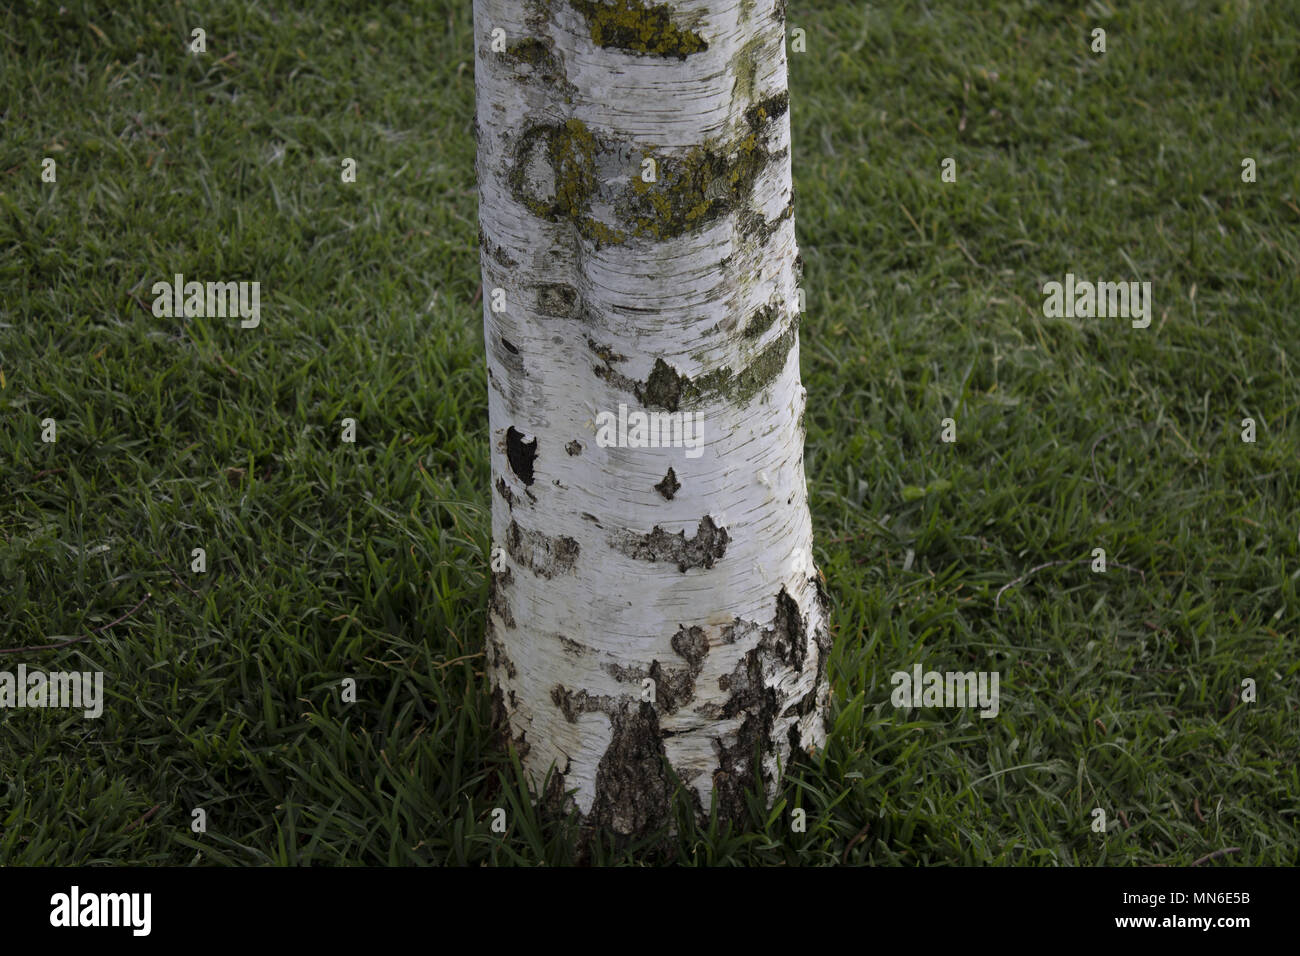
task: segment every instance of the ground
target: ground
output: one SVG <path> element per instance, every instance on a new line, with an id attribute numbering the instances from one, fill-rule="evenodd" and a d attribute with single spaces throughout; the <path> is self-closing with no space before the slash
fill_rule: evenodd
<path id="1" fill-rule="evenodd" d="M 596 840 L 592 859 L 609 862 L 1187 864 L 1229 847 L 1213 864 L 1295 862 L 1300 519 L 1296 309 L 1300 254 L 1300 28 L 1282 4 L 981 2 L 873 4 L 790 2 L 789 26 L 806 30 L 806 53 L 790 54 L 795 207 L 808 307 L 800 329 L 812 507 L 835 625 L 832 732 L 827 751 L 795 764 L 773 810 L 729 835 L 684 818 L 675 837 L 626 849 Z M 98 721 L 40 710 L 0 714 L 0 862 L 27 863 L 564 863 L 576 854 L 572 828 L 538 816 L 489 732 L 482 639 L 489 590 L 487 429 L 474 179 L 472 43 L 468 4 L 308 4 L 303 12 L 233 1 L 202 17 L 133 0 L 117 5 L 10 3 L 0 21 L 0 649 L 52 642 L 128 617 L 68 649 L 0 657 L 0 668 L 103 669 L 110 700 Z M 1045 318 L 1041 287 L 1070 271 L 1090 280 L 1150 279 L 1156 308 L 1147 330 L 1118 319 Z M 149 287 L 174 275 L 262 281 L 262 323 L 153 317 Z M 889 676 L 919 663 L 932 670 L 999 670 L 1001 711 L 894 710 Z M 207 548 L 207 574 L 189 572 L 189 550 Z M 206 30 L 207 53 L 186 51 L 193 27 Z M 1105 576 L 1085 563 L 1095 546 L 1108 551 Z M 357 419 L 357 443 L 340 442 L 342 418 Z M 1259 683 L 1255 704 L 1237 699 L 1244 677 Z M 58 442 L 40 442 L 43 418 L 58 420 Z M 507 809 L 508 833 L 491 831 L 493 807 Z M 57 184 L 40 182 L 45 156 L 57 160 Z M 343 158 L 357 159 L 357 182 L 340 182 Z M 189 830 L 196 807 L 208 809 L 208 832 Z M 1242 158 L 1257 160 L 1257 182 L 1241 182 Z M 791 832 L 793 807 L 807 810 L 807 832 Z M 1094 27 L 1107 30 L 1105 54 L 1089 49 Z M 1245 417 L 1259 425 L 1255 444 L 1239 440 Z M 956 159 L 956 183 L 940 181 L 944 158 Z M 1111 822 L 1104 836 L 1090 828 L 1099 806 Z M 347 677 L 358 681 L 357 703 L 340 700 Z M 938 441 L 949 416 L 958 442 Z"/>

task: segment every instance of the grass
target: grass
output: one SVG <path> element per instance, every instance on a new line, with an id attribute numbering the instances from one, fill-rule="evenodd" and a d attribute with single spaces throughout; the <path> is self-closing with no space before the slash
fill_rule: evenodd
<path id="1" fill-rule="evenodd" d="M 809 396 L 807 461 L 819 553 L 834 601 L 833 730 L 826 752 L 793 765 L 771 813 L 755 794 L 751 826 L 728 833 L 681 816 L 678 833 L 629 846 L 598 841 L 592 859 L 605 863 L 1187 865 L 1220 848 L 1239 848 L 1207 866 L 1298 862 L 1300 421 L 1296 375 L 1300 263 L 1300 22 L 1285 4 L 1163 0 L 1125 6 L 1018 0 L 880 4 L 791 1 L 789 26 L 806 29 L 808 53 L 790 56 L 797 223 L 808 296 L 800 359 Z M 475 199 L 471 20 L 467 3 L 166 5 L 17 2 L 0 17 L 0 649 L 94 636 L 61 649 L 0 657 L 0 669 L 103 670 L 109 702 L 98 721 L 57 709 L 0 712 L 0 862 L 12 864 L 561 864 L 576 858 L 572 823 L 539 818 L 511 758 L 491 741 L 482 659 L 489 490 Z M 150 285 L 174 275 L 261 280 L 263 323 L 152 317 Z M 1065 276 L 1152 281 L 1156 313 L 1148 330 L 1119 319 L 1044 318 L 1042 284 Z M 892 708 L 891 673 L 928 669 L 1000 671 L 1001 713 Z M 207 54 L 186 52 L 193 27 L 206 30 Z M 358 160 L 357 183 L 340 183 L 342 158 Z M 1089 51 L 1093 27 L 1107 30 L 1107 53 Z M 357 443 L 340 442 L 342 418 L 357 420 Z M 1088 570 L 1095 547 L 1111 562 L 1104 576 Z M 45 156 L 57 160 L 57 184 L 39 179 Z M 1239 702 L 1242 679 L 1257 681 L 1258 701 Z M 1239 440 L 1244 417 L 1257 421 L 1258 442 Z M 196 547 L 206 548 L 207 573 L 188 570 Z M 957 183 L 940 181 L 943 158 L 956 159 Z M 1258 182 L 1240 180 L 1245 156 L 1257 160 Z M 495 807 L 507 810 L 508 833 L 491 832 Z M 57 420 L 57 443 L 41 442 L 43 419 Z M 806 810 L 806 832 L 790 829 L 793 807 Z M 207 832 L 191 831 L 193 809 L 206 810 Z M 951 416 L 958 442 L 937 440 Z M 1111 829 L 1090 829 L 1099 806 Z"/>

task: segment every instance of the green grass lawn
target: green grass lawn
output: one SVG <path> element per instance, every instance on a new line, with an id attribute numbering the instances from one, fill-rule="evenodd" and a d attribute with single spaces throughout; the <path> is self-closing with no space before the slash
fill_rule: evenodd
<path id="1" fill-rule="evenodd" d="M 675 837 L 593 847 L 594 861 L 781 864 L 1184 864 L 1235 847 L 1207 865 L 1297 863 L 1300 732 L 1300 10 L 1257 0 L 845 2 L 790 2 L 789 26 L 806 29 L 807 53 L 790 55 L 796 218 L 808 299 L 800 359 L 809 396 L 807 465 L 819 553 L 834 607 L 832 735 L 825 753 L 792 766 L 778 802 L 741 833 L 697 826 L 684 811 Z M 572 823 L 541 819 L 489 729 L 482 646 L 487 587 L 489 477 L 474 168 L 472 28 L 468 2 L 340 3 L 97 4 L 16 2 L 0 17 L 0 649 L 59 642 L 125 619 L 65 648 L 0 656 L 0 669 L 103 670 L 108 703 L 97 721 L 62 710 L 0 711 L 0 864 L 564 863 L 576 858 Z M 153 317 L 151 285 L 174 276 L 261 281 L 262 323 Z M 1044 317 L 1042 284 L 1065 276 L 1153 283 L 1153 322 Z M 892 707 L 890 674 L 923 668 L 1001 673 L 1001 713 Z M 188 54 L 192 28 L 206 30 L 207 54 Z M 491 832 L 492 808 L 507 809 L 508 834 Z M 357 159 L 357 183 L 339 181 L 343 157 Z M 207 573 L 189 571 L 195 547 L 207 549 Z M 943 158 L 956 159 L 957 183 L 940 182 Z M 57 183 L 41 182 L 42 158 L 57 161 Z M 340 441 L 343 418 L 357 420 L 356 444 Z M 807 832 L 790 831 L 794 806 L 807 810 Z M 1256 159 L 1258 182 L 1241 181 L 1242 158 Z M 1096 26 L 1107 30 L 1107 53 L 1089 50 Z M 938 440 L 946 417 L 956 419 L 957 443 Z M 1111 566 L 1101 575 L 1087 564 L 1100 546 Z M 1257 702 L 1239 702 L 1243 679 L 1257 682 Z M 41 442 L 43 419 L 57 420 L 57 443 Z M 207 810 L 207 833 L 191 832 L 193 809 Z M 1240 440 L 1245 417 L 1257 421 L 1257 442 Z M 345 678 L 357 681 L 357 703 L 340 699 Z M 1091 830 L 1099 806 L 1112 828 Z"/>

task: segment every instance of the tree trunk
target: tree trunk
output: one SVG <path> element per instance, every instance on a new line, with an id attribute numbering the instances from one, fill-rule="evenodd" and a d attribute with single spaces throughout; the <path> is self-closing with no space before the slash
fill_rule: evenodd
<path id="1" fill-rule="evenodd" d="M 824 744 L 829 636 L 825 599 L 815 567 L 803 461 L 805 392 L 799 383 L 797 257 L 794 231 L 783 0 L 679 0 L 671 4 L 621 0 L 475 0 L 478 171 L 492 475 L 492 583 L 485 644 L 495 712 L 537 785 L 554 769 L 546 797 L 620 833 L 643 833 L 667 821 L 672 787 L 665 760 L 703 814 L 716 798 L 721 818 L 738 819 L 758 768 L 770 792 L 792 751 Z"/>

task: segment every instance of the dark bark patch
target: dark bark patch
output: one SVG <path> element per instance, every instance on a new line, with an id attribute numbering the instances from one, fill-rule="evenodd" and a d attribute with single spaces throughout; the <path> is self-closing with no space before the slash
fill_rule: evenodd
<path id="1" fill-rule="evenodd" d="M 579 553 L 579 544 L 568 536 L 552 537 L 540 532 L 521 528 L 513 519 L 506 533 L 505 542 L 507 552 L 516 562 L 542 577 L 549 579 L 555 576 L 572 572 Z"/>
<path id="2" fill-rule="evenodd" d="M 506 432 L 506 455 L 512 471 L 527 485 L 534 483 L 534 464 L 538 451 L 537 440 L 535 436 L 530 439 L 511 425 Z"/>
<path id="3" fill-rule="evenodd" d="M 772 647 L 775 657 L 788 668 L 797 672 L 801 671 L 806 655 L 807 641 L 801 612 L 795 601 L 783 587 L 777 598 L 777 610 L 771 635 Z"/>
<path id="4" fill-rule="evenodd" d="M 683 574 L 690 568 L 712 568 L 716 560 L 724 556 L 729 537 L 727 530 L 716 525 L 711 516 L 705 515 L 698 524 L 696 537 L 688 539 L 684 531 L 672 535 L 656 525 L 648 535 L 624 531 L 612 537 L 609 542 L 612 547 L 631 558 L 653 562 L 664 561 L 675 563 Z"/>
<path id="5" fill-rule="evenodd" d="M 646 183 L 636 176 L 617 204 L 620 220 L 630 227 L 632 235 L 664 239 L 695 231 L 729 213 L 743 211 L 759 176 L 776 160 L 786 155 L 785 148 L 774 152 L 765 145 L 768 124 L 788 111 L 788 90 L 754 103 L 744 112 L 744 128 L 732 138 L 712 138 L 680 155 L 664 159 L 656 183 Z M 757 69 L 750 56 L 746 58 L 748 68 Z M 742 86 L 752 85 L 752 76 Z M 758 222 L 767 225 L 760 215 Z"/>
<path id="6" fill-rule="evenodd" d="M 599 245 L 624 243 L 630 238 L 668 239 L 698 230 L 726 215 L 744 210 L 758 178 L 775 162 L 788 154 L 785 148 L 773 152 L 766 145 L 769 123 L 788 110 L 788 92 L 782 92 L 749 106 L 737 133 L 711 138 L 681 154 L 657 157 L 657 178 L 653 184 L 634 174 L 627 186 L 613 185 L 608 174 L 609 168 L 622 168 L 627 162 L 618 160 L 619 147 L 593 134 L 580 120 L 571 118 L 562 123 L 533 125 L 522 132 L 514 144 L 506 179 L 513 197 L 534 215 L 552 222 L 569 222 L 582 237 Z M 667 6 L 646 7 L 631 0 L 618 0 L 620 7 L 591 0 L 570 0 L 579 10 L 605 16 L 662 11 L 667 23 Z M 747 220 L 749 231 L 764 230 L 767 236 L 788 213 L 769 223 L 752 212 Z M 613 206 L 615 226 L 592 217 L 594 199 Z M 641 26 L 635 36 L 651 45 L 659 28 Z M 751 72 L 757 70 L 753 52 L 745 59 Z M 756 81 L 752 75 L 744 85 L 748 88 Z"/>
<path id="7" fill-rule="evenodd" d="M 783 587 L 777 597 L 777 606 L 772 625 L 763 629 L 757 644 L 741 660 L 731 674 L 719 678 L 719 688 L 730 695 L 718 715 L 723 718 L 744 717 L 733 740 L 714 740 L 720 764 L 713 777 L 720 817 L 737 821 L 745 815 L 745 792 L 755 784 L 754 769 L 781 743 L 773 738 L 773 727 L 778 714 L 787 718 L 792 712 L 806 714 L 815 704 L 820 692 L 824 671 L 825 651 L 819 656 L 817 676 L 810 693 L 795 701 L 783 700 L 776 687 L 765 685 L 765 675 L 790 671 L 802 673 L 807 651 L 806 623 L 796 602 Z M 751 634 L 756 627 L 753 623 L 738 620 L 724 631 L 724 639 L 736 640 L 740 634 Z M 797 729 L 786 734 L 784 742 L 793 743 L 800 740 Z"/>
<path id="8" fill-rule="evenodd" d="M 677 480 L 674 469 L 670 467 L 662 480 L 654 486 L 655 490 L 659 492 L 666 500 L 672 500 L 678 490 L 682 487 L 681 483 Z"/>
<path id="9" fill-rule="evenodd" d="M 603 48 L 620 50 L 631 54 L 678 58 L 683 62 L 689 55 L 709 49 L 708 44 L 700 34 L 680 28 L 672 21 L 672 9 L 666 4 L 649 4 L 635 0 L 613 0 L 612 4 L 596 0 L 570 0 L 571 5 L 586 18 L 592 41 Z"/>
<path id="10" fill-rule="evenodd" d="M 505 268 L 512 268 L 517 266 L 518 262 L 509 256 L 501 245 L 491 243 L 480 225 L 478 235 L 480 247 L 489 257 Z"/>
<path id="11" fill-rule="evenodd" d="M 677 411 L 682 395 L 684 384 L 689 386 L 689 379 L 679 373 L 661 358 L 657 358 L 650 375 L 644 385 L 635 389 L 642 404 L 648 407 L 661 407 L 671 412 Z"/>
<path id="12" fill-rule="evenodd" d="M 658 660 L 652 662 L 649 675 L 655 682 L 655 702 L 660 713 L 670 714 L 691 703 L 696 696 L 696 682 L 703 668 L 703 662 L 709 651 L 709 644 L 705 631 L 696 625 L 690 628 L 681 625 L 671 641 L 674 652 L 687 661 L 687 668 L 666 669 Z"/>
<path id="13" fill-rule="evenodd" d="M 608 713 L 612 730 L 611 742 L 597 767 L 594 798 L 589 815 L 589 821 L 624 834 L 649 833 L 665 824 L 670 817 L 672 789 L 666 755 L 655 709 L 648 703 L 626 703 Z"/>
<path id="14" fill-rule="evenodd" d="M 505 588 L 513 583 L 511 570 L 507 567 L 503 572 L 492 572 L 489 581 L 489 610 L 496 613 L 501 619 L 506 628 L 512 629 L 517 626 L 505 593 Z M 510 676 L 514 676 L 512 667 Z"/>
<path id="15" fill-rule="evenodd" d="M 503 668 L 510 679 L 514 679 L 517 675 L 517 670 L 505 651 L 504 647 L 495 635 L 490 635 L 486 642 L 487 660 L 492 667 L 499 670 Z"/>
<path id="16" fill-rule="evenodd" d="M 503 477 L 498 477 L 495 487 L 498 493 L 507 503 L 512 512 L 513 506 L 518 499 L 516 495 L 510 490 Z"/>
<path id="17" fill-rule="evenodd" d="M 562 55 L 548 38 L 532 36 L 508 45 L 504 55 L 515 67 L 519 75 L 558 87 L 564 95 L 571 95 L 577 90 L 567 79 Z"/>
<path id="18" fill-rule="evenodd" d="M 550 67 L 558 61 L 553 45 L 550 41 L 537 37 L 529 37 L 509 44 L 504 53 L 509 58 L 516 61 L 544 67 Z"/>
<path id="19" fill-rule="evenodd" d="M 646 403 L 641 383 L 618 371 L 607 362 L 602 366 L 593 366 L 593 375 L 609 383 L 612 387 L 636 394 L 640 402 Z"/>
<path id="20" fill-rule="evenodd" d="M 726 746 L 720 739 L 716 744 L 720 766 L 713 774 L 714 795 L 717 803 L 719 819 L 738 823 L 744 819 L 746 812 L 745 793 L 756 785 L 756 771 L 760 771 L 762 756 L 772 748 L 771 734 L 777 708 L 777 694 L 775 688 L 759 688 L 753 695 L 744 711 L 746 715 L 732 743 Z"/>
<path id="21" fill-rule="evenodd" d="M 651 408 L 659 407 L 674 413 L 682 406 L 690 406 L 720 399 L 745 404 L 766 390 L 784 370 L 790 352 L 797 341 L 799 316 L 795 315 L 784 332 L 757 351 L 747 365 L 737 373 L 729 366 L 721 366 L 694 379 L 680 373 L 661 358 L 656 359 L 652 372 L 645 383 L 639 383 L 607 367 L 595 369 L 598 375 L 614 386 L 634 393 L 642 405 Z"/>
<path id="22" fill-rule="evenodd" d="M 789 95 L 788 90 L 783 90 L 758 102 L 746 110 L 744 116 L 747 124 L 751 130 L 757 132 L 761 130 L 764 124 L 781 116 L 787 112 L 789 107 Z"/>
<path id="23" fill-rule="evenodd" d="M 671 640 L 671 644 L 675 652 L 686 660 L 693 670 L 697 672 L 702 668 L 703 662 L 709 651 L 709 644 L 706 632 L 701 627 L 695 626 L 688 628 L 680 626 L 678 631 Z"/>
<path id="24" fill-rule="evenodd" d="M 598 343 L 588 336 L 586 340 L 589 349 L 593 352 L 607 364 L 620 363 L 627 361 L 627 356 L 621 354 L 615 351 L 612 347 Z"/>
<path id="25" fill-rule="evenodd" d="M 657 660 L 652 662 L 648 676 L 654 681 L 655 691 L 655 706 L 666 714 L 671 714 L 693 699 L 695 691 L 696 675 L 689 669 L 667 669 Z"/>
<path id="26" fill-rule="evenodd" d="M 728 365 L 710 372 L 691 383 L 689 394 L 693 399 L 715 395 L 720 395 L 744 405 L 768 387 L 784 370 L 789 353 L 797 341 L 798 319 L 797 315 L 786 330 L 761 350 L 753 360 L 738 373 L 734 373 Z"/>
<path id="27" fill-rule="evenodd" d="M 664 240 L 697 231 L 735 210 L 743 208 L 760 173 L 785 152 L 772 153 L 762 143 L 758 135 L 752 132 L 734 141 L 712 140 L 692 148 L 683 155 L 664 159 L 659 164 L 659 174 L 655 183 L 646 183 L 638 176 L 633 177 L 629 187 L 615 203 L 620 221 L 628 226 L 633 236 Z"/>
<path id="28" fill-rule="evenodd" d="M 648 670 L 638 667 L 631 667 L 613 662 L 607 662 L 602 665 L 602 669 L 621 683 L 641 683 L 648 675 Z"/>
<path id="29" fill-rule="evenodd" d="M 743 334 L 746 338 L 755 339 L 759 337 L 771 327 L 778 314 L 776 306 L 769 304 L 757 310 L 748 320 L 743 330 Z"/>
<path id="30" fill-rule="evenodd" d="M 506 373 L 505 379 L 511 389 L 515 390 L 528 375 L 524 363 L 523 357 L 514 345 L 503 338 L 498 338 L 499 344 L 492 347 L 492 355 Z"/>
<path id="31" fill-rule="evenodd" d="M 626 234 L 596 219 L 591 214 L 592 199 L 607 189 L 600 181 L 597 160 L 610 152 L 609 147 L 590 132 L 580 120 L 571 118 L 562 123 L 534 125 L 523 131 L 513 147 L 506 178 L 512 197 L 533 215 L 551 222 L 567 222 L 584 238 L 598 244 L 625 242 Z M 543 312 L 547 314 L 576 317 L 576 313 Z"/>
<path id="32" fill-rule="evenodd" d="M 576 440 L 570 440 L 565 446 L 566 452 L 571 456 L 577 456 L 582 453 L 583 447 L 581 443 Z"/>
<path id="33" fill-rule="evenodd" d="M 550 696 L 552 701 L 561 711 L 568 722 L 575 723 L 579 714 L 593 712 L 612 714 L 619 706 L 612 697 L 600 695 L 591 695 L 586 690 L 572 691 L 560 684 L 556 684 L 552 689 Z"/>
<path id="34" fill-rule="evenodd" d="M 577 716 L 579 711 L 574 702 L 572 693 L 558 683 L 552 690 L 550 696 L 552 701 L 563 713 L 567 722 L 576 724 Z"/>
<path id="35" fill-rule="evenodd" d="M 781 213 L 771 220 L 767 220 L 760 212 L 749 207 L 739 210 L 736 221 L 736 228 L 742 241 L 756 250 L 763 249 L 777 230 L 781 223 L 793 215 L 793 202 L 789 201 Z"/>
<path id="36" fill-rule="evenodd" d="M 562 648 L 566 655 L 577 657 L 583 656 L 587 653 L 587 649 L 580 643 L 562 635 L 557 635 Z"/>
<path id="37" fill-rule="evenodd" d="M 489 724 L 492 729 L 493 744 L 499 750 L 505 751 L 513 744 L 521 760 L 526 757 L 530 749 L 524 733 L 514 736 L 509 719 L 510 709 L 506 707 L 505 696 L 500 685 L 495 685 L 492 690 Z"/>
<path id="38" fill-rule="evenodd" d="M 828 624 L 812 633 L 812 639 L 818 650 L 817 668 L 813 687 L 800 703 L 798 713 L 802 716 L 806 716 L 823 703 L 829 696 L 829 687 L 826 680 L 829 658 L 833 648 L 833 635 Z M 823 621 L 830 622 L 830 604 L 829 597 L 821 581 L 821 577 L 816 575 L 813 579 L 816 590 L 816 597 Z"/>
<path id="39" fill-rule="evenodd" d="M 537 311 L 544 315 L 562 318 L 576 318 L 580 313 L 578 292 L 574 287 L 563 283 L 543 283 L 536 286 Z"/>

